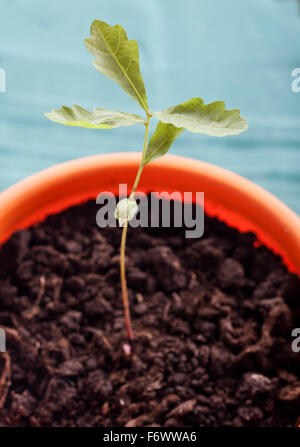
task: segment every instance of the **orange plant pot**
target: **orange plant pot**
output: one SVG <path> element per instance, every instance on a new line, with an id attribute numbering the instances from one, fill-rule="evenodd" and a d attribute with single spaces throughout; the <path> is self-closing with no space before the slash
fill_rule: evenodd
<path id="1" fill-rule="evenodd" d="M 235 174 L 221 168 L 199 161 L 182 157 L 168 155 L 150 164 L 144 169 L 139 187 L 140 191 L 155 191 L 204 192 L 205 210 L 210 215 L 214 215 L 241 231 L 254 231 L 260 242 L 271 248 L 274 252 L 280 254 L 289 270 L 300 274 L 300 218 L 278 199 L 257 185 Z M 95 198 L 100 192 L 109 191 L 116 193 L 120 183 L 128 184 L 129 190 L 138 168 L 141 154 L 135 153 L 115 153 L 84 158 L 68 162 L 49 168 L 21 181 L 0 194 L 0 244 L 7 240 L 13 232 L 43 220 L 46 216 L 91 198 Z"/>

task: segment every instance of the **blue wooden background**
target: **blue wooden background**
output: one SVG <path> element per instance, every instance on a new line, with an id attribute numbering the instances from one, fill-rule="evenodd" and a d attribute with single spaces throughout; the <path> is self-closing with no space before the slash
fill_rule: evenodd
<path id="1" fill-rule="evenodd" d="M 66 127 L 48 121 L 42 113 L 74 102 L 88 108 L 100 107 L 137 112 L 139 107 L 111 81 L 106 79 L 91 66 L 92 57 L 84 48 L 83 39 L 88 36 L 90 23 L 96 17 L 112 24 L 119 23 L 127 30 L 129 37 L 137 39 L 140 44 L 141 68 L 147 88 L 149 101 L 152 111 L 179 103 L 195 96 L 202 96 L 206 102 L 224 98 L 229 108 L 240 107 L 243 116 L 249 118 L 249 131 L 239 136 L 216 139 L 185 132 L 172 148 L 173 153 L 194 157 L 222 166 L 245 176 L 269 190 L 300 214 L 300 93 L 292 93 L 291 86 L 293 69 L 300 66 L 300 13 L 296 0 L 76 0 L 0 0 L 0 68 L 5 68 L 7 75 L 7 93 L 0 93 L 0 189 L 4 189 L 18 180 L 48 166 L 82 156 L 107 152 L 141 150 L 144 128 L 140 126 L 108 131 L 100 131 Z"/>

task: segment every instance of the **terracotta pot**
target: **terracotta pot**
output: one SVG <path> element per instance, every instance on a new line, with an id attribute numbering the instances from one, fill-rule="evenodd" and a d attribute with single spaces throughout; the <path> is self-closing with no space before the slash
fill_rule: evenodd
<path id="1" fill-rule="evenodd" d="M 190 192 L 205 191 L 205 209 L 208 214 L 215 215 L 241 231 L 252 231 L 257 234 L 259 241 L 272 248 L 274 252 L 279 253 L 290 270 L 300 274 L 300 218 L 284 204 L 268 192 L 251 182 L 235 174 L 223 169 L 200 161 L 176 156 L 166 156 L 146 166 L 138 189 L 142 191 L 169 191 Z M 0 194 L 0 243 L 5 242 L 13 232 L 42 220 L 48 215 L 98 195 L 102 191 L 118 192 L 118 184 L 125 183 L 131 186 L 137 170 L 141 154 L 133 153 L 117 153 L 84 158 L 61 164 L 38 173 L 9 188 Z"/>

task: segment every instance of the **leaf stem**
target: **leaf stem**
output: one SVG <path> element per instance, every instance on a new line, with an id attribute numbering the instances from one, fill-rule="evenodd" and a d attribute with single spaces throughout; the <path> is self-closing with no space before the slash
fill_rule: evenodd
<path id="1" fill-rule="evenodd" d="M 126 262 L 125 258 L 126 242 L 128 226 L 128 221 L 126 220 L 122 230 L 121 246 L 120 251 L 120 273 L 122 294 L 124 313 L 126 330 L 127 336 L 129 340 L 133 340 L 134 338 L 131 321 L 130 310 L 126 277 Z M 132 190 L 130 197 L 133 198 L 141 176 L 144 165 L 144 161 L 147 148 L 151 115 L 148 111 L 147 114 L 147 120 L 145 124 L 146 128 L 143 148 L 141 160 L 139 168 L 133 185 Z"/>

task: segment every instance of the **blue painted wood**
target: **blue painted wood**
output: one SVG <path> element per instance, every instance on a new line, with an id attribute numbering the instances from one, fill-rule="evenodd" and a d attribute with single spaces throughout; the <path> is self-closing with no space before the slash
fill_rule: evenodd
<path id="1" fill-rule="evenodd" d="M 91 65 L 92 56 L 84 49 L 83 40 L 89 33 L 89 25 L 94 18 L 102 19 L 112 24 L 121 23 L 128 32 L 129 37 L 137 39 L 140 44 L 141 67 L 148 91 L 149 102 L 153 110 L 173 105 L 195 96 L 202 96 L 206 102 L 224 98 L 230 108 L 240 107 L 243 115 L 249 117 L 249 131 L 239 136 L 219 139 L 185 133 L 175 143 L 172 152 L 211 162 L 241 174 L 263 186 L 300 213 L 300 95 L 291 91 L 291 71 L 300 65 L 300 15 L 295 1 L 261 0 L 187 0 L 147 0 L 91 0 L 84 2 L 70 0 L 46 2 L 35 0 L 0 0 L 0 68 L 5 68 L 7 75 L 7 93 L 0 93 L 0 189 L 4 189 L 18 180 L 46 167 L 71 159 L 97 153 L 140 150 L 143 137 L 143 126 L 107 131 L 99 131 L 65 127 L 49 122 L 42 114 L 53 108 L 76 103 L 88 108 L 101 107 L 138 112 L 138 106 L 111 81 L 104 78 Z"/>

